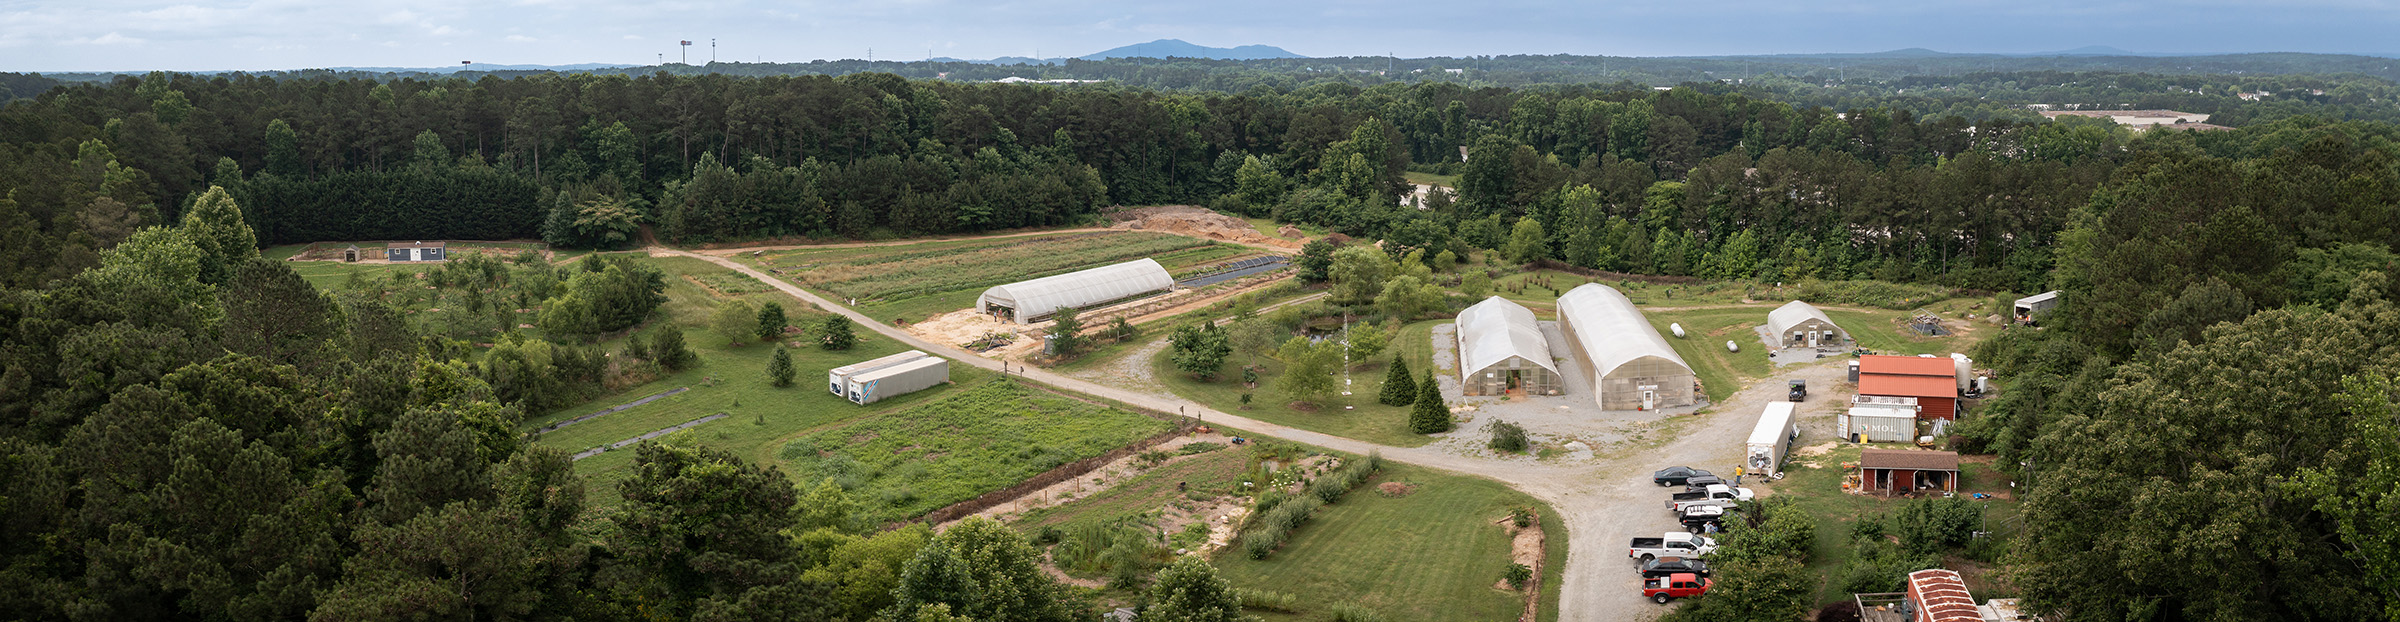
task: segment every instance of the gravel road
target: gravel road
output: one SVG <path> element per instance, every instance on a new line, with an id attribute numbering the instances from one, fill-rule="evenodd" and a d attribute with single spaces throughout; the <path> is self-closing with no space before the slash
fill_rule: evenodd
<path id="1" fill-rule="evenodd" d="M 1162 412 L 1200 412 L 1210 421 L 1255 433 L 1352 453 L 1382 452 L 1388 459 L 1490 478 L 1508 484 L 1553 506 L 1569 529 L 1569 551 L 1561 584 L 1560 621 L 1637 621 L 1653 619 L 1666 610 L 1640 597 L 1635 573 L 1617 550 L 1635 534 L 1664 532 L 1677 526 L 1663 507 L 1664 493 L 1644 476 L 1654 469 L 1679 464 L 1726 472 L 1739 461 L 1740 446 L 1766 402 L 1783 399 L 1786 378 L 1808 379 L 1813 387 L 1834 387 L 1845 371 L 1830 358 L 1816 364 L 1786 368 L 1747 387 L 1703 414 L 1668 420 L 1675 430 L 1668 438 L 1614 447 L 1586 462 L 1534 462 L 1478 456 L 1446 449 L 1444 442 L 1417 448 L 1395 448 L 1254 420 L 1218 411 L 1152 389 L 1128 389 L 1011 364 L 1005 372 L 1025 379 Z M 909 345 L 965 364 L 999 371 L 1004 363 L 972 355 L 945 344 L 932 344 L 728 258 L 653 247 L 652 254 L 700 258 L 752 276 L 793 296 L 847 316 L 859 324 Z M 1801 409 L 1804 428 L 1818 418 L 1829 419 L 1834 400 L 1820 397 Z M 1771 487 L 1761 487 L 1761 494 L 1772 494 Z"/>

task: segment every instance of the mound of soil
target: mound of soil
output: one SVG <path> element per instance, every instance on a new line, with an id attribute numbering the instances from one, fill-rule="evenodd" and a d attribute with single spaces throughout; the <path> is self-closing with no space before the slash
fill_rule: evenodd
<path id="1" fill-rule="evenodd" d="M 1175 205 L 1126 209 L 1108 213 L 1115 229 L 1149 230 L 1186 236 L 1221 240 L 1251 245 L 1259 245 L 1297 249 L 1303 244 L 1299 241 L 1279 239 L 1262 234 L 1247 221 L 1199 207 L 1186 205 Z"/>

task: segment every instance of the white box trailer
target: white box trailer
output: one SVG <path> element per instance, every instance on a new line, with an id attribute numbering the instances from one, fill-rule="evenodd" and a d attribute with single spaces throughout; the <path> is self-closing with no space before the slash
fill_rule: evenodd
<path id="1" fill-rule="evenodd" d="M 927 357 L 927 353 L 917 350 L 911 350 L 862 362 L 835 368 L 828 371 L 829 392 L 837 396 L 847 396 L 847 381 L 851 376 Z"/>
<path id="2" fill-rule="evenodd" d="M 1779 477 L 1781 465 L 1788 449 L 1789 442 L 1797 437 L 1797 428 L 1794 419 L 1794 404 L 1790 402 L 1768 402 L 1746 444 L 1746 467 L 1749 472 L 1769 477 Z"/>
<path id="3" fill-rule="evenodd" d="M 888 398 L 929 388 L 948 381 L 948 360 L 938 357 L 927 357 L 853 375 L 847 381 L 847 398 L 854 403 L 864 405 Z"/>

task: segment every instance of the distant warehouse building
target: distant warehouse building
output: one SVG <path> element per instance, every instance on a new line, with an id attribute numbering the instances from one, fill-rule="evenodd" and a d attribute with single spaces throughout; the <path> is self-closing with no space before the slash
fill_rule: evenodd
<path id="1" fill-rule="evenodd" d="M 1794 300 L 1770 312 L 1768 316 L 1768 325 L 1778 342 L 1776 347 L 1838 347 L 1849 341 L 1847 334 L 1822 311 L 1803 301 Z"/>
<path id="2" fill-rule="evenodd" d="M 1576 287 L 1557 300 L 1559 326 L 1567 339 L 1570 352 L 1591 376 L 1599 407 L 1610 410 L 1654 409 L 1688 406 L 1698 402 L 1697 376 L 1625 295 L 1613 288 L 1594 283 Z"/>
<path id="3" fill-rule="evenodd" d="M 1472 396 L 1503 394 L 1521 388 L 1529 395 L 1558 395 L 1563 389 L 1557 366 L 1533 313 L 1522 306 L 1497 296 L 1493 296 L 1459 312 L 1456 327 L 1463 394 Z"/>
<path id="4" fill-rule="evenodd" d="M 2061 303 L 2062 292 L 2055 290 L 2018 299 L 2013 305 L 2015 321 L 2020 324 L 2033 324 Z"/>
<path id="5" fill-rule="evenodd" d="M 1161 265 L 1148 257 L 1137 260 L 1074 272 L 992 287 L 979 296 L 976 309 L 1008 322 L 1027 323 L 1046 319 L 1060 309 L 1083 308 L 1173 289 L 1175 281 Z"/>

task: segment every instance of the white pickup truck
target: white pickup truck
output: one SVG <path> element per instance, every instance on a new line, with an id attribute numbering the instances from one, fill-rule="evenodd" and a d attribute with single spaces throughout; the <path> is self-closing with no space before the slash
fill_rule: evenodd
<path id="1" fill-rule="evenodd" d="M 1754 498 L 1752 490 L 1745 488 L 1737 488 L 1721 484 L 1706 485 L 1705 490 L 1673 494 L 1666 507 L 1673 512 L 1680 512 L 1687 507 L 1698 506 L 1715 506 L 1724 507 L 1737 505 L 1741 501 L 1748 501 Z"/>
<path id="2" fill-rule="evenodd" d="M 1713 538 L 1698 536 L 1688 532 L 1668 532 L 1657 538 L 1633 537 L 1627 557 L 1645 561 L 1664 557 L 1697 558 L 1706 557 L 1716 549 L 1717 543 Z"/>

